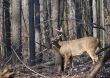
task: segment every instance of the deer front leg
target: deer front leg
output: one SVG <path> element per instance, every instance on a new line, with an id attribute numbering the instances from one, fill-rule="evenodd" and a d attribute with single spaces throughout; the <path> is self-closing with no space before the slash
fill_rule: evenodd
<path id="1" fill-rule="evenodd" d="M 64 71 L 66 69 L 69 61 L 70 56 L 66 55 L 64 57 Z"/>

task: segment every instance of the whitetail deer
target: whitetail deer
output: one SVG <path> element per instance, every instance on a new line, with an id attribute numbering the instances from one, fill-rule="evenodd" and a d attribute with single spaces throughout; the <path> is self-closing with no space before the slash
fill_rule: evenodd
<path id="1" fill-rule="evenodd" d="M 96 61 L 97 63 L 98 61 L 98 57 L 95 53 L 95 52 L 98 46 L 99 42 L 99 40 L 97 38 L 93 37 L 86 37 L 78 39 L 74 40 L 64 41 L 59 41 L 58 44 L 62 47 L 59 48 L 55 47 L 56 51 L 60 53 L 60 54 L 64 59 L 64 70 L 67 66 L 68 61 L 72 62 L 71 61 L 70 58 L 77 55 L 81 55 L 82 53 L 87 52 L 91 58 L 94 65 Z"/>

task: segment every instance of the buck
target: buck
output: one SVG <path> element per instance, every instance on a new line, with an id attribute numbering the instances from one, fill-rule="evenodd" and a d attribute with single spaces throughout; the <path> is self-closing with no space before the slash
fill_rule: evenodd
<path id="1" fill-rule="evenodd" d="M 97 38 L 93 37 L 85 37 L 83 38 L 78 39 L 74 40 L 64 41 L 59 41 L 58 43 L 60 46 L 60 48 L 55 47 L 56 51 L 60 53 L 59 54 L 63 57 L 64 63 L 64 70 L 65 70 L 69 61 L 70 61 L 71 64 L 71 62 L 70 58 L 72 58 L 74 56 L 84 54 L 82 53 L 87 52 L 90 57 L 91 57 L 93 63 L 94 65 L 97 61 L 98 63 L 98 57 L 95 53 L 99 43 L 99 40 Z M 60 68 L 62 68 L 61 66 Z"/>

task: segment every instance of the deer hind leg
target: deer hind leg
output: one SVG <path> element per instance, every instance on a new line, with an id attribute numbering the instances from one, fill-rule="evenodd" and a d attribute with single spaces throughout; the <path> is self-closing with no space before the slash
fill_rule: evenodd
<path id="1" fill-rule="evenodd" d="M 94 65 L 97 61 L 98 63 L 98 57 L 95 53 L 95 50 L 91 50 L 87 52 L 91 58 Z"/>

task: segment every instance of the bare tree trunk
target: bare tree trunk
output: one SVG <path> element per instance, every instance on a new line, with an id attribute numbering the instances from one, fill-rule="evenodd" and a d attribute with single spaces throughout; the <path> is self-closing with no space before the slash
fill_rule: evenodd
<path id="1" fill-rule="evenodd" d="M 52 32 L 51 19 L 51 0 L 47 0 L 47 6 L 48 18 L 48 27 L 49 33 L 48 31 L 49 38 L 48 36 L 49 39 L 52 38 Z M 50 49 L 52 45 L 50 42 L 52 40 L 49 40 L 50 45 L 49 43 L 50 47 L 49 45 Z"/>
<path id="2" fill-rule="evenodd" d="M 93 16 L 93 26 L 97 26 L 95 24 L 97 23 L 96 12 L 96 0 L 93 0 L 92 3 Z M 93 36 L 96 37 L 97 37 L 97 29 L 95 28 L 93 28 Z"/>
<path id="3" fill-rule="evenodd" d="M 75 17 L 75 5 L 74 1 L 70 0 L 67 0 L 68 8 L 67 6 L 68 10 L 68 27 L 69 35 L 69 39 L 75 39 L 76 37 L 76 26 L 75 22 L 76 24 Z"/>
<path id="4" fill-rule="evenodd" d="M 93 22 L 92 15 L 93 17 L 92 12 L 92 7 L 91 9 L 92 5 L 92 1 L 91 0 L 85 1 L 87 0 L 83 0 L 83 4 L 82 2 L 83 8 L 83 17 L 84 29 L 83 29 L 85 33 L 86 31 L 85 35 L 88 36 L 92 36 L 93 34 Z"/>
<path id="5" fill-rule="evenodd" d="M 3 42 L 2 44 L 3 35 L 2 37 L 3 33 L 2 34 L 3 30 L 3 0 L 0 0 L 0 59 L 2 59 L 3 55 Z"/>
<path id="6" fill-rule="evenodd" d="M 40 24 L 40 4 L 39 0 L 35 0 L 35 47 L 36 45 L 35 50 L 39 57 L 38 56 L 36 62 L 38 63 L 42 61 L 42 57 L 40 55 L 40 43 L 39 45 L 40 41 L 40 31 L 41 33 Z"/>
<path id="7" fill-rule="evenodd" d="M 64 38 L 64 34 L 63 29 L 64 25 L 63 27 L 64 17 L 64 3 L 65 1 L 64 0 L 60 0 L 59 2 L 58 15 L 58 27 L 60 28 L 60 32 L 57 34 L 62 35 L 61 38 L 62 41 Z M 63 33 L 59 33 L 62 32 L 63 32 Z"/>
<path id="8" fill-rule="evenodd" d="M 60 0 L 59 2 L 58 15 L 58 23 L 59 27 L 62 27 L 63 21 L 64 21 L 63 18 L 64 13 L 63 15 L 64 11 L 64 0 Z"/>
<path id="9" fill-rule="evenodd" d="M 46 13 L 47 17 L 47 27 L 46 27 L 48 31 L 47 30 L 46 36 L 47 34 L 47 43 L 48 41 L 47 45 L 51 48 L 52 47 L 51 40 L 52 36 L 52 32 L 51 19 L 51 0 L 47 0 L 47 15 Z"/>
<path id="10" fill-rule="evenodd" d="M 58 29 L 58 8 L 59 0 L 51 0 L 51 22 L 53 30 L 53 35 L 54 37 L 58 34 L 56 30 Z"/>
<path id="11" fill-rule="evenodd" d="M 64 35 L 63 33 L 64 37 L 64 40 L 68 40 L 69 37 L 68 34 L 69 36 L 68 31 L 68 21 L 67 8 L 67 0 L 64 0 L 64 6 L 63 19 L 63 24 L 62 29 L 63 27 L 63 31 Z"/>
<path id="12" fill-rule="evenodd" d="M 107 35 L 108 34 L 110 34 L 110 25 L 109 27 L 110 21 L 110 0 L 104 0 L 104 13 L 105 21 L 104 19 L 105 28 L 107 32 L 108 33 L 106 34 L 105 32 L 105 36 L 106 40 L 105 38 L 107 46 L 109 43 L 110 45 L 110 37 Z"/>
<path id="13" fill-rule="evenodd" d="M 39 0 L 35 0 L 35 42 L 39 42 L 34 45 L 36 46 L 35 49 L 36 47 L 36 52 L 39 52 L 40 48 L 40 45 L 38 43 L 40 43 L 40 5 Z"/>
<path id="14" fill-rule="evenodd" d="M 42 37 L 40 39 L 41 45 L 44 45 L 46 42 L 45 34 L 45 30 L 44 27 L 45 29 L 44 20 L 44 5 L 43 4 L 44 0 L 39 0 L 40 6 L 40 25 L 41 33 L 40 37 Z M 45 47 L 42 46 L 40 48 L 41 50 Z"/>
<path id="15" fill-rule="evenodd" d="M 22 58 L 22 54 L 21 53 L 22 49 L 21 42 L 21 10 L 20 12 L 21 7 L 20 9 L 21 4 L 21 0 L 12 0 L 12 14 L 11 17 L 12 17 L 11 21 L 12 19 L 11 24 L 11 38 L 12 44 L 11 42 L 12 47 L 18 55 L 18 56 Z M 17 61 L 17 59 L 14 53 L 12 54 L 14 54 L 13 57 L 13 63 L 16 63 Z"/>
<path id="16" fill-rule="evenodd" d="M 83 36 L 83 30 L 82 17 L 82 0 L 75 0 L 75 13 L 76 25 L 77 37 L 78 38 L 84 37 Z"/>
<path id="17" fill-rule="evenodd" d="M 25 63 L 27 63 L 29 59 L 29 17 L 28 19 L 29 15 L 29 11 L 28 0 L 22 0 L 22 10 L 21 8 L 22 13 L 21 11 L 22 17 L 22 36 L 23 50 L 23 56 L 24 58 L 23 59 Z"/>
<path id="18" fill-rule="evenodd" d="M 4 10 L 2 11 L 4 11 L 3 16 L 4 14 L 4 20 L 2 21 L 4 21 L 3 25 L 4 23 L 3 28 L 3 41 L 5 45 L 4 46 L 5 57 L 7 57 L 11 55 L 11 51 L 10 44 L 11 46 L 10 34 L 10 30 L 11 32 L 10 27 L 11 24 L 10 19 L 10 1 L 4 0 L 3 3 Z"/>
<path id="19" fill-rule="evenodd" d="M 35 63 L 35 53 L 36 55 L 35 50 L 35 35 L 34 22 L 34 0 L 29 0 L 29 48 L 30 56 L 30 60 L 29 58 L 30 65 L 34 65 Z"/>
<path id="20" fill-rule="evenodd" d="M 50 39 L 51 35 L 50 33 L 52 32 L 49 30 L 53 28 L 49 27 L 50 23 L 49 19 L 50 21 L 50 15 L 48 11 L 48 8 L 52 6 L 51 5 L 47 5 L 48 1 L 49 0 L 45 0 L 43 4 L 44 6 L 44 22 L 45 28 L 44 26 L 45 34 L 46 38 L 45 36 L 46 40 L 46 45 L 51 48 L 50 44 L 51 45 Z"/>
<path id="21" fill-rule="evenodd" d="M 100 0 L 96 0 L 96 11 L 97 23 L 96 22 L 97 27 L 100 27 Z M 100 29 L 97 29 L 97 36 L 100 40 Z"/>
<path id="22" fill-rule="evenodd" d="M 101 24 L 100 25 L 104 28 L 105 27 L 104 24 L 104 2 L 103 4 L 104 0 L 100 0 L 100 22 Z M 102 38 L 102 47 L 105 47 L 105 31 L 103 30 L 100 32 L 102 33 L 101 38 L 102 36 L 101 40 Z"/>

